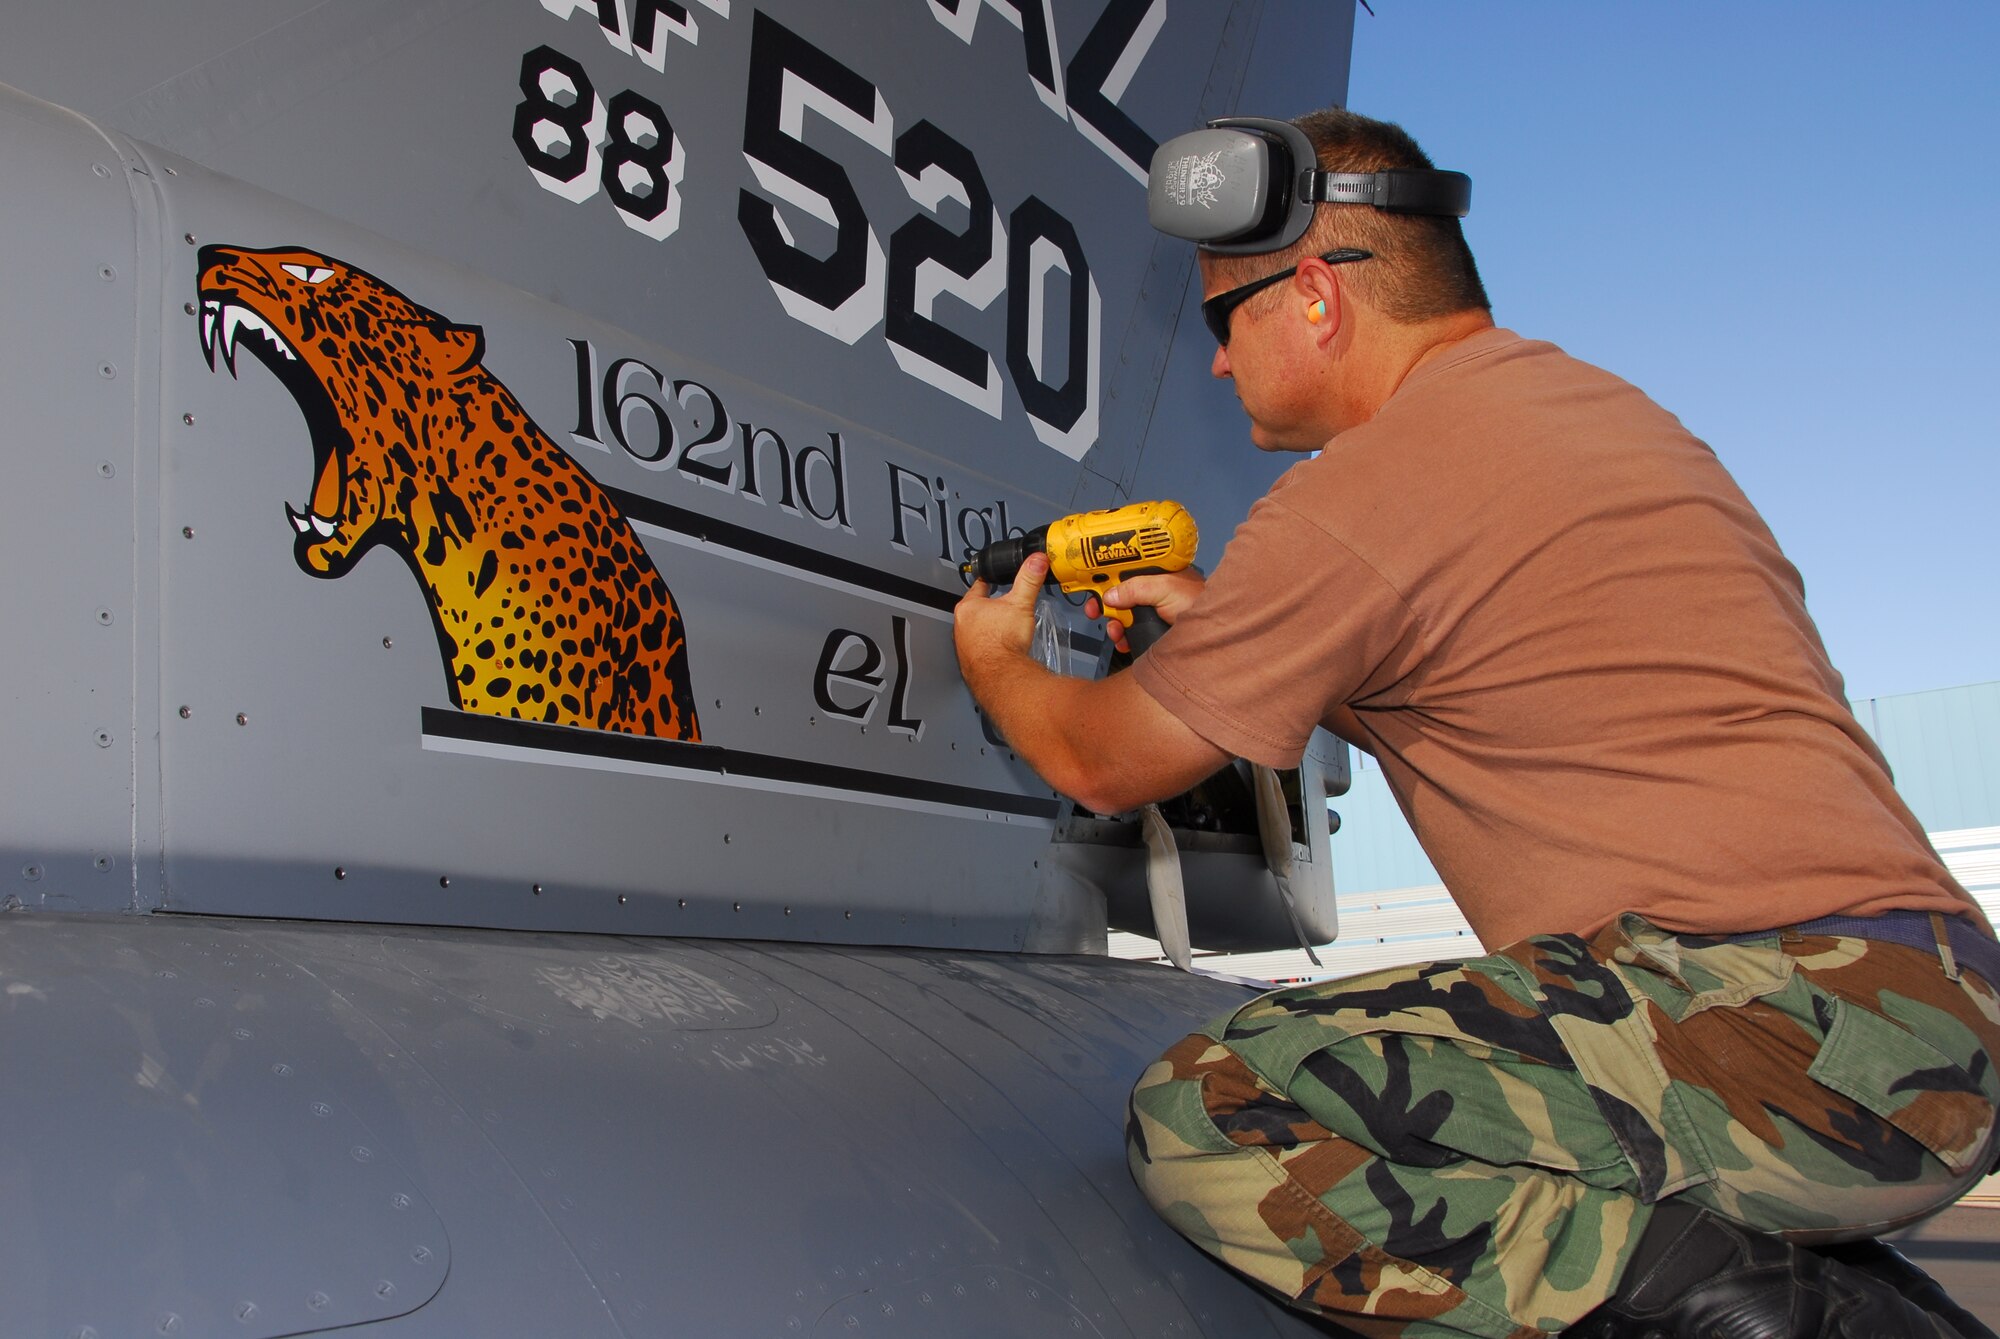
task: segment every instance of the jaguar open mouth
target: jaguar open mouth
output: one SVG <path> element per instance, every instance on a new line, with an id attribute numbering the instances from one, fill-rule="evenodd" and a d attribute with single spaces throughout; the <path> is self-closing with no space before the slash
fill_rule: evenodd
<path id="1" fill-rule="evenodd" d="M 267 318 L 242 300 L 242 290 L 235 286 L 205 286 L 201 293 L 200 317 L 203 352 L 210 370 L 215 370 L 218 356 L 233 378 L 237 375 L 237 355 L 246 350 L 272 371 L 293 397 L 307 423 L 314 453 L 313 485 L 303 510 L 286 501 L 287 519 L 304 545 L 340 539 L 346 487 L 344 463 L 352 441 L 327 391 L 315 372 Z"/>

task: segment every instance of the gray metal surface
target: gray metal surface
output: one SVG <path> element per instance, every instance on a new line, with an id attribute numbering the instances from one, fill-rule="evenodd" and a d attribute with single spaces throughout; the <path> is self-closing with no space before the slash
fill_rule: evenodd
<path id="1" fill-rule="evenodd" d="M 343 1326 L 394 1336 L 1267 1335 L 1315 1333 L 1184 1244 L 1139 1198 L 1123 1162 L 1123 1098 L 1140 1069 L 1196 1022 L 1244 997 L 1239 987 L 1102 959 L 218 920 L 21 913 L 0 916 L 0 1027 L 11 1073 L 38 1076 L 0 1086 L 0 1196 L 0 1334 L 286 1334 Z"/>
<path id="2" fill-rule="evenodd" d="M 1199 498 L 1208 562 L 1275 467 L 1240 456 L 1241 414 L 1224 389 L 1164 408 L 1163 369 L 1203 376 L 1189 254 L 1146 233 L 1138 168 L 1145 142 L 1234 107 L 1247 77 L 1264 109 L 1291 111 L 1340 98 L 1352 7 L 1295 0 L 970 0 L 865 4 L 488 0 L 82 1 L 8 14 L 0 57 L 0 615 L 13 655 L 0 687 L 0 1063 L 0 1334 L 768 1335 L 1289 1334 L 1308 1331 L 1188 1247 L 1139 1200 L 1123 1165 L 1123 1095 L 1163 1046 L 1240 994 L 1218 983 L 1100 960 L 975 953 L 1102 948 L 1108 903 L 1140 866 L 1117 842 L 1070 840 L 1063 807 L 980 721 L 957 678 L 948 622 L 964 548 L 1068 510 L 1175 492 Z M 692 695 L 674 729 L 515 717 L 480 639 L 462 634 L 494 579 L 503 544 L 499 509 L 452 513 L 455 483 L 513 449 L 607 502 L 574 556 L 604 591 L 672 592 Z M 1223 841 L 1195 864 L 1234 933 L 1272 934 L 1261 854 Z M 397 450 L 427 455 L 379 528 L 354 501 Z M 356 303 L 414 303 L 360 333 Z M 1095 670 L 1101 644 L 1073 636 L 1070 668 Z M 558 516 L 533 535 L 541 560 L 560 549 Z M 627 536 L 646 561 L 604 565 Z M 237 252 L 269 255 L 258 287 Z"/>
<path id="3" fill-rule="evenodd" d="M 1893 1234 L 1892 1244 L 1945 1288 L 1952 1299 L 1991 1328 L 2000 1328 L 2000 1203 L 1991 1197 L 1981 1199 L 1969 1198 L 1917 1227 Z"/>
<path id="4" fill-rule="evenodd" d="M 1209 559 L 1275 467 L 1239 455 L 1240 411 L 1219 387 L 1156 432 L 1161 373 L 1173 360 L 1198 384 L 1208 339 L 1187 313 L 1191 255 L 1143 226 L 1142 143 L 1233 106 L 1247 78 L 1265 107 L 1307 106 L 1340 96 L 1351 10 L 1293 3 L 811 4 L 653 6 L 517 0 L 158 6 L 87 0 L 9 18 L 0 97 L 8 265 L 0 271 L 0 393 L 9 433 L 0 559 L 16 574 L 0 613 L 35 654 L 0 696 L 0 745 L 36 767 L 7 774 L 0 891 L 25 905 L 1051 950 L 1101 947 L 1107 905 L 1140 865 L 1115 845 L 1058 852 L 1062 806 L 980 720 L 957 677 L 948 616 L 966 546 L 1068 509 L 1176 490 L 1198 498 Z M 420 526 L 333 575 L 303 557 L 300 527 L 353 471 L 347 446 L 382 426 L 412 444 L 475 429 L 506 445 L 485 405 L 434 432 L 327 415 L 310 392 L 253 356 L 280 313 L 199 288 L 203 248 L 297 248 L 407 299 L 477 344 L 479 367 L 530 419 L 546 453 L 601 487 L 677 605 L 701 742 L 511 719 L 511 677 L 489 705 L 461 706 L 447 588 L 419 570 Z M 1251 908 L 1219 943 L 1271 939 L 1270 884 L 1254 852 L 1199 861 L 1209 906 Z M 981 269 L 963 279 L 926 248 L 991 224 Z M 982 390 L 942 370 L 952 347 L 976 353 Z M 401 393 L 447 398 L 444 370 Z M 499 522 L 452 541 L 495 546 Z"/>
<path id="5" fill-rule="evenodd" d="M 0 1175 L 11 1212 L 0 1232 L 7 1281 L 0 1329 L 13 1334 L 71 1334 L 84 1324 L 103 1335 L 141 1332 L 288 1335 L 394 1316 L 420 1307 L 436 1293 L 449 1268 L 449 1237 L 399 1153 L 393 1124 L 379 1133 L 344 1100 L 337 1060 L 323 1036 L 327 1002 L 294 965 L 258 949 L 253 940 L 122 920 L 43 924 L 0 936 L 7 1058 L 12 1072 L 37 1079 L 8 1085 L 6 1128 L 35 1133 Z"/>
<path id="6" fill-rule="evenodd" d="M 1003 388 L 998 418 L 901 370 L 880 316 L 848 343 L 785 311 L 738 219 L 742 191 L 764 201 L 805 194 L 752 167 L 745 125 L 781 115 L 755 81 L 755 44 L 777 27 L 790 35 L 779 54 L 813 48 L 812 78 L 839 66 L 872 96 L 872 128 L 793 72 L 787 95 L 800 144 L 825 157 L 850 187 L 873 246 L 887 253 L 895 231 L 927 211 L 893 162 L 891 141 L 926 120 L 970 150 L 1004 227 L 1030 195 L 1047 203 L 1075 229 L 1102 304 L 1098 451 L 1129 452 L 1149 413 L 1157 358 L 1174 323 L 1193 257 L 1185 245 L 1167 244 L 1170 283 L 1140 284 L 1156 245 L 1144 221 L 1142 171 L 1107 149 L 1080 110 L 1092 90 L 1063 67 L 1036 77 L 1028 34 L 995 4 L 689 3 L 695 34 L 664 36 L 656 67 L 604 31 L 598 15 L 612 12 L 629 35 L 632 4 L 521 0 L 366 0 L 272 7 L 251 17 L 225 2 L 175 7 L 83 0 L 58 11 L 11 18 L 0 80 L 80 110 L 123 133 L 475 273 L 560 301 L 564 307 L 711 365 L 732 368 L 833 416 L 866 422 L 945 469 L 951 487 L 979 506 L 996 485 L 1061 504 L 1075 475 L 1074 456 L 1039 445 L 1006 359 L 1007 306 L 1034 297 L 1004 290 L 985 307 L 943 298 L 937 317 L 993 357 Z M 595 180 L 575 182 L 576 203 L 539 183 L 514 138 L 525 55 L 546 48 L 583 71 L 600 100 L 636 92 L 666 113 L 684 165 L 678 228 L 661 240 L 628 225 Z M 1264 15 L 1261 0 L 1209 5 L 1079 3 L 1040 4 L 1066 67 L 1103 22 L 1105 39 L 1129 27 L 1152 35 L 1113 45 L 1131 58 L 1116 108 L 1155 140 L 1233 103 Z M 1268 96 L 1316 106 L 1343 94 L 1351 6 L 1274 6 L 1280 46 L 1250 78 Z M 801 250 L 827 254 L 835 230 L 795 205 L 781 215 Z M 1048 374 L 1054 379 L 1064 298 L 1060 283 L 1047 293 Z M 127 56 L 106 62 L 100 34 L 115 27 Z M 963 207 L 945 203 L 938 217 L 962 227 Z"/>
<path id="7" fill-rule="evenodd" d="M 113 145 L 75 115 L 0 91 L 1 235 L 7 248 L 0 272 L 0 568 L 0 620 L 10 652 L 0 698 L 0 897 L 59 906 L 128 906 L 133 897 L 135 766 L 151 753 L 140 739 L 133 660 L 152 601 L 141 599 L 133 558 L 138 494 L 138 474 L 154 461 L 135 447 L 135 419 L 149 414 L 158 371 L 138 339 L 138 308 L 158 278 L 146 265 L 125 165 Z"/>

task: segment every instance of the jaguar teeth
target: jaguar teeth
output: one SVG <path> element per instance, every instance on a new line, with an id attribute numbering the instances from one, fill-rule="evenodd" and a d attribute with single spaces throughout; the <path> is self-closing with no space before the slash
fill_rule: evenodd
<path id="1" fill-rule="evenodd" d="M 296 532 L 302 535 L 310 531 L 317 533 L 322 539 L 333 538 L 338 527 L 338 521 L 325 518 L 315 513 L 301 512 L 287 501 L 286 508 L 288 520 Z"/>
<path id="2" fill-rule="evenodd" d="M 253 331 L 264 338 L 288 360 L 297 360 L 297 354 L 266 320 L 249 308 L 216 300 L 204 300 L 202 307 L 202 341 L 205 356 L 212 370 L 218 346 L 225 366 L 234 377 L 236 373 L 235 356 L 245 330 Z"/>

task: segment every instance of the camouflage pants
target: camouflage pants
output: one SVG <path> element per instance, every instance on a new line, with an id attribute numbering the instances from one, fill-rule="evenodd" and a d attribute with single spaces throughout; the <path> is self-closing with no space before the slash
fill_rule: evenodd
<path id="1" fill-rule="evenodd" d="M 1935 1212 L 1967 1189 L 1991 1163 L 2000 1040 L 2000 996 L 1974 973 L 1951 980 L 1935 954 L 1859 938 L 1784 934 L 1741 943 L 1667 934 L 1630 914 L 1593 939 L 1540 935 L 1483 958 L 1403 968 L 1264 995 L 1175 1046 L 1142 1077 L 1132 1097 L 1128 1152 L 1133 1173 L 1156 1210 L 1196 1244 L 1291 1304 L 1368 1336 L 1536 1336 L 1561 1329 L 1610 1296 L 1656 1200 L 1673 1194 L 1755 1227 L 1811 1241 L 1876 1233 Z"/>

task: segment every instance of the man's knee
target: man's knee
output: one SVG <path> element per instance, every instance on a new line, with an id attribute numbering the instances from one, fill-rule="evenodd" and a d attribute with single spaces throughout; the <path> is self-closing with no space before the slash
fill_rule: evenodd
<path id="1" fill-rule="evenodd" d="M 1192 1243 L 1294 1306 L 1338 1319 L 1365 1315 L 1474 1334 L 1516 1334 L 1541 1319 L 1578 1316 L 1603 1299 L 1614 1260 L 1625 1241 L 1631 1205 L 1622 1195 L 1551 1174 L 1486 1166 L 1482 1175 L 1391 1163 L 1365 1145 L 1329 1128 L 1261 1078 L 1232 1048 L 1199 1033 L 1174 1046 L 1140 1078 L 1131 1099 L 1127 1149 L 1134 1178 L 1157 1212 Z M 1514 1256 L 1498 1259 L 1502 1241 L 1479 1224 L 1557 1210 L 1581 1197 L 1592 1200 L 1588 1219 L 1602 1231 L 1568 1241 L 1556 1279 L 1541 1279 L 1550 1249 L 1539 1230 L 1513 1234 Z M 1517 1301 L 1526 1321 L 1509 1314 Z M 1449 1189 L 1455 1209 L 1439 1198 Z"/>
<path id="2" fill-rule="evenodd" d="M 1170 1225 L 1211 1255 L 1287 1299 L 1297 1299 L 1314 1277 L 1313 1261 L 1345 1256 L 1359 1243 L 1359 1236 L 1316 1201 L 1319 1180 L 1343 1178 L 1372 1155 L 1335 1137 L 1292 1104 L 1265 1087 L 1235 1053 L 1206 1035 L 1194 1034 L 1173 1047 L 1141 1077 L 1131 1097 L 1127 1134 L 1129 1166 L 1144 1196 Z"/>
<path id="3" fill-rule="evenodd" d="M 1254 1104 L 1263 1095 L 1248 1067 L 1226 1047 L 1197 1032 L 1173 1046 L 1141 1076 L 1128 1102 L 1127 1155 L 1135 1180 L 1155 1208 L 1178 1226 L 1189 1213 L 1201 1214 L 1200 1204 L 1240 1190 L 1223 1191 L 1222 1183 L 1236 1181 L 1225 1169 L 1232 1160 L 1239 1160 L 1248 1145 L 1224 1128 L 1232 1114 Z M 1262 1176 L 1266 1190 L 1271 1178 Z"/>

